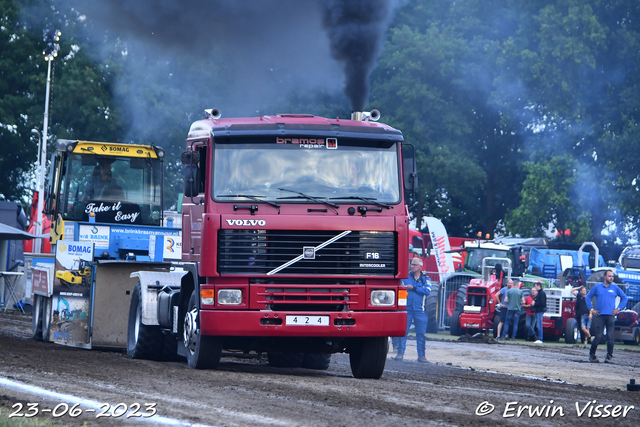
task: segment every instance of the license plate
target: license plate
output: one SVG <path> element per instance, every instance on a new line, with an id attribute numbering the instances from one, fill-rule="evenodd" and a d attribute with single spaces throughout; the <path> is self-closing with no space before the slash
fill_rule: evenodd
<path id="1" fill-rule="evenodd" d="M 320 316 L 288 315 L 286 318 L 286 325 L 314 326 L 329 326 L 329 316 Z"/>

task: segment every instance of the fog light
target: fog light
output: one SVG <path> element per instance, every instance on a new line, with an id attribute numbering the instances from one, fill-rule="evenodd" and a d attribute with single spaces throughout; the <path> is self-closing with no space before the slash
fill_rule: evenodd
<path id="1" fill-rule="evenodd" d="M 221 305 L 238 305 L 242 303 L 242 294 L 241 290 L 237 289 L 223 289 L 218 291 L 218 303 Z"/>
<path id="2" fill-rule="evenodd" d="M 375 290 L 371 292 L 371 304 L 375 306 L 393 306 L 395 303 L 395 292 L 391 290 Z"/>

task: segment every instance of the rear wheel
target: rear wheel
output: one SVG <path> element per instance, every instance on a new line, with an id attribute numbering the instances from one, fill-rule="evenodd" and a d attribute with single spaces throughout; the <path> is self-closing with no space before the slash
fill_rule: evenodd
<path id="1" fill-rule="evenodd" d="M 305 353 L 303 358 L 302 365 L 303 368 L 318 370 L 327 370 L 330 364 L 331 354 L 315 353 Z"/>
<path id="2" fill-rule="evenodd" d="M 357 339 L 351 348 L 349 355 L 352 373 L 355 378 L 360 378 L 379 379 L 382 375 L 386 362 L 389 342 L 388 337 L 369 337 Z"/>
<path id="3" fill-rule="evenodd" d="M 295 368 L 302 367 L 305 355 L 304 353 L 295 353 L 273 352 L 269 352 L 267 353 L 269 364 L 270 366 L 280 368 Z"/>
<path id="4" fill-rule="evenodd" d="M 634 311 L 639 314 L 640 314 L 640 302 L 636 304 L 635 304 L 632 309 Z"/>
<path id="5" fill-rule="evenodd" d="M 460 311 L 455 310 L 457 311 L 454 311 L 451 317 L 450 326 L 450 331 L 451 335 L 458 336 L 462 335 L 462 329 L 460 325 L 460 321 L 459 319 L 460 315 Z"/>
<path id="6" fill-rule="evenodd" d="M 42 340 L 42 312 L 42 301 L 43 297 L 39 295 L 34 295 L 33 305 L 32 310 L 32 338 L 36 340 Z"/>
<path id="7" fill-rule="evenodd" d="M 191 368 L 198 369 L 213 369 L 217 368 L 221 357 L 222 347 L 222 341 L 220 337 L 206 336 L 202 336 L 200 328 L 200 321 L 198 305 L 198 297 L 197 290 L 194 290 L 190 298 L 187 311 L 184 318 L 183 344 L 186 350 L 188 364 Z"/>
<path id="8" fill-rule="evenodd" d="M 440 285 L 436 283 L 432 285 L 431 293 L 427 296 L 425 306 L 425 312 L 428 320 L 426 333 L 438 333 L 438 308 Z"/>
<path id="9" fill-rule="evenodd" d="M 573 318 L 569 318 L 565 324 L 565 342 L 568 344 L 573 344 L 577 343 L 579 331 L 577 319 Z"/>
<path id="10" fill-rule="evenodd" d="M 42 316 L 41 320 L 42 340 L 46 342 L 50 342 L 50 331 L 52 315 L 52 297 L 42 297 L 42 301 L 41 303 L 42 309 L 41 316 Z"/>
<path id="11" fill-rule="evenodd" d="M 142 323 L 142 298 L 140 281 L 134 287 L 131 298 L 128 321 L 127 336 L 127 355 L 131 358 L 137 359 L 160 360 L 162 356 L 164 343 L 164 336 L 159 325 L 146 325 Z"/>

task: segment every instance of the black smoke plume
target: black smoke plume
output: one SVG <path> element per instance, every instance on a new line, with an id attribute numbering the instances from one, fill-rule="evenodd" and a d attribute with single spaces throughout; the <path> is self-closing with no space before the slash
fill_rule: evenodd
<path id="1" fill-rule="evenodd" d="M 370 89 L 369 78 L 375 66 L 383 45 L 385 33 L 393 12 L 395 1 L 389 0 L 331 0 L 324 2 L 323 23 L 329 37 L 332 57 L 343 64 L 345 73 L 345 94 L 350 99 L 352 111 L 361 111 L 368 98 Z"/>

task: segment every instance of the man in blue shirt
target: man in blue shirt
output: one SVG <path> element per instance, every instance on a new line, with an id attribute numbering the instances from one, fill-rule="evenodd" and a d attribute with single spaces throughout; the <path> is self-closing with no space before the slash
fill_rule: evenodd
<path id="1" fill-rule="evenodd" d="M 506 296 L 509 289 L 513 286 L 513 280 L 508 280 L 506 285 L 499 290 L 495 295 L 496 300 L 500 307 L 499 311 L 500 319 L 497 328 L 497 332 L 496 339 L 501 340 L 503 327 L 506 321 L 508 308 L 506 300 Z"/>
<path id="2" fill-rule="evenodd" d="M 627 297 L 623 291 L 615 284 L 613 284 L 614 274 L 612 270 L 606 270 L 603 283 L 598 284 L 591 289 L 585 298 L 588 307 L 594 317 L 595 331 L 595 339 L 593 339 L 590 350 L 589 361 L 595 363 L 599 362 L 596 356 L 596 351 L 599 344 L 603 337 L 604 329 L 606 326 L 607 334 L 607 355 L 605 359 L 605 363 L 612 363 L 614 343 L 614 327 L 615 317 L 620 310 L 620 307 L 626 307 L 627 301 Z M 592 297 L 596 296 L 596 308 L 594 309 L 592 303 Z M 616 297 L 621 298 L 619 303 L 616 307 Z"/>
<path id="3" fill-rule="evenodd" d="M 428 277 L 422 274 L 422 260 L 419 258 L 413 258 L 411 262 L 411 271 L 408 279 L 401 281 L 407 288 L 408 292 L 407 299 L 407 327 L 405 335 L 401 340 L 397 355 L 394 360 L 403 360 L 403 356 L 406 348 L 407 335 L 412 322 L 415 324 L 418 358 L 418 362 L 423 363 L 428 363 L 425 354 L 426 341 L 425 336 L 428 320 L 424 310 L 424 301 L 431 291 L 431 283 Z"/>

